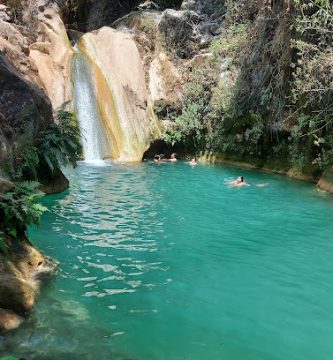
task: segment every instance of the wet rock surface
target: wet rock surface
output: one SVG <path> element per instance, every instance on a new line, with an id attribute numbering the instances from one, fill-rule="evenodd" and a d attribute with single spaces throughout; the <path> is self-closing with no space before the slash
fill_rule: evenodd
<path id="1" fill-rule="evenodd" d="M 26 240 L 22 240 L 9 244 L 8 253 L 8 257 L 0 256 L 0 331 L 12 330 L 20 325 L 24 317 L 31 312 L 35 303 L 40 287 L 45 279 L 49 277 L 54 273 L 57 263 L 41 253 Z"/>

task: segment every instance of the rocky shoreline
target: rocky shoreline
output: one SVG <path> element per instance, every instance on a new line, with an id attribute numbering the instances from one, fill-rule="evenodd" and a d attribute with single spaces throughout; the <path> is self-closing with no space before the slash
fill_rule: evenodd
<path id="1" fill-rule="evenodd" d="M 32 311 L 40 289 L 46 279 L 53 275 L 57 266 L 56 262 L 39 251 L 26 239 L 23 239 L 11 244 L 8 250 L 8 256 L 0 256 L 0 331 L 7 331 L 16 329 Z"/>
<path id="2" fill-rule="evenodd" d="M 53 275 L 56 269 L 57 265 L 56 261 L 38 251 L 31 243 L 26 236 L 14 238 L 6 239 L 7 246 L 5 251 L 0 252 L 0 331 L 6 331 L 13 330 L 18 327 L 33 309 L 35 303 L 40 289 L 46 279 Z M 11 182 L 0 177 L 0 196 L 12 190 L 15 185 Z"/>

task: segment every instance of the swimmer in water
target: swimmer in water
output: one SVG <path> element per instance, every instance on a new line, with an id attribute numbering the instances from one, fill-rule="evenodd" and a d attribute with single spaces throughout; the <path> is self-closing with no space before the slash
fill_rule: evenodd
<path id="1" fill-rule="evenodd" d="M 250 184 L 248 184 L 248 183 L 244 181 L 244 177 L 242 176 L 238 176 L 236 180 L 230 182 L 229 184 L 234 187 L 250 186 Z"/>
<path id="2" fill-rule="evenodd" d="M 164 154 L 160 154 L 159 157 L 160 157 L 159 161 L 162 162 L 166 162 L 169 160 L 167 159 L 166 159 Z"/>
<path id="3" fill-rule="evenodd" d="M 250 184 L 245 181 L 243 176 L 238 176 L 236 180 L 229 182 L 229 185 L 233 187 L 237 187 L 250 186 L 263 187 L 268 186 L 268 183 L 254 184 Z"/>
<path id="4" fill-rule="evenodd" d="M 159 162 L 160 160 L 160 155 L 155 155 L 154 158 L 154 162 Z"/>
<path id="5" fill-rule="evenodd" d="M 197 161 L 195 156 L 194 158 L 191 158 L 193 159 L 189 162 L 188 163 L 188 164 L 193 166 L 197 165 Z"/>
<path id="6" fill-rule="evenodd" d="M 177 155 L 178 154 L 174 153 L 172 154 L 171 155 L 169 161 L 172 162 L 177 162 Z"/>

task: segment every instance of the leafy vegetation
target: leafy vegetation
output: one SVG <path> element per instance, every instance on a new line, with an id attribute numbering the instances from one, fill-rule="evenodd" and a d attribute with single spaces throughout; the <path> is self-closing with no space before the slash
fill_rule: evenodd
<path id="1" fill-rule="evenodd" d="M 38 190 L 39 183 L 37 182 L 26 181 L 16 185 L 14 189 L 4 194 L 0 195 L 0 215 L 3 220 L 0 224 L 0 234 L 6 234 L 14 238 L 18 238 L 24 234 L 26 227 L 32 224 L 39 225 L 41 214 L 47 210 L 45 207 L 38 203 L 38 201 L 44 194 Z M 1 237 L 1 249 L 5 249 L 5 245 L 4 235 Z"/>
<path id="2" fill-rule="evenodd" d="M 39 135 L 36 146 L 40 159 L 43 165 L 47 165 L 48 169 L 53 172 L 61 167 L 61 165 L 71 164 L 75 168 L 78 160 L 82 157 L 82 146 L 80 140 L 80 132 L 77 120 L 74 114 L 61 108 L 57 113 L 56 123 L 51 124 L 48 129 Z"/>
<path id="3" fill-rule="evenodd" d="M 39 225 L 41 216 L 47 209 L 38 202 L 43 195 L 38 189 L 41 184 L 37 181 L 41 177 L 44 179 L 60 170 L 61 165 L 71 164 L 75 168 L 82 154 L 82 146 L 80 140 L 80 133 L 78 124 L 75 115 L 71 112 L 65 110 L 66 104 L 62 108 L 57 111 L 56 118 L 56 122 L 51 124 L 47 129 L 39 133 L 33 144 L 29 144 L 23 148 L 18 149 L 14 156 L 13 163 L 9 164 L 7 172 L 10 178 L 15 184 L 14 188 L 4 194 L 0 194 L 0 253 L 7 253 L 7 247 L 8 239 L 23 239 L 27 226 L 34 224 Z"/>
<path id="4" fill-rule="evenodd" d="M 38 137 L 33 144 L 27 145 L 24 149 L 20 149 L 14 158 L 14 165 L 10 172 L 10 177 L 15 180 L 25 179 L 34 180 L 38 180 L 38 172 L 42 171 L 48 173 L 55 173 L 63 165 L 70 164 L 75 168 L 78 160 L 82 157 L 82 146 L 80 140 L 80 132 L 77 120 L 74 113 L 65 110 L 65 105 L 57 111 L 56 119 L 56 123 L 52 123 L 45 131 L 39 133 Z"/>
<path id="5" fill-rule="evenodd" d="M 295 1 L 295 7 L 298 11 L 294 24 L 295 35 L 292 41 L 292 46 L 297 53 L 296 61 L 291 64 L 293 69 L 292 76 L 291 108 L 295 116 L 295 121 L 292 131 L 293 142 L 292 153 L 298 152 L 305 161 L 311 161 L 323 170 L 332 164 L 333 154 L 333 30 L 333 10 L 331 2 L 327 0 L 299 1 Z"/>
<path id="6" fill-rule="evenodd" d="M 329 0 L 302 0 L 279 2 L 230 0 L 226 2 L 227 12 L 224 33 L 210 44 L 210 56 L 202 63 L 193 65 L 180 111 L 169 116 L 173 123 L 168 129 L 164 137 L 166 143 L 190 145 L 198 151 L 217 151 L 236 153 L 240 156 L 255 156 L 270 159 L 280 159 L 301 170 L 309 168 L 313 174 L 320 172 L 333 164 L 333 8 Z"/>

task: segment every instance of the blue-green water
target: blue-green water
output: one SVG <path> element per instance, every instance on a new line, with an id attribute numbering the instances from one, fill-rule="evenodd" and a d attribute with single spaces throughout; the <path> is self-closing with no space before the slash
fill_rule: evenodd
<path id="1" fill-rule="evenodd" d="M 48 197 L 45 201 L 52 211 L 45 215 L 40 230 L 30 230 L 33 242 L 46 253 L 60 261 L 59 275 L 43 290 L 34 314 L 22 328 L 0 341 L 0 353 L 24 356 L 28 359 L 102 359 L 171 360 L 175 359 L 206 360 L 224 359 L 239 360 L 325 360 L 333 357 L 333 198 L 316 190 L 314 186 L 275 175 L 209 166 L 192 167 L 186 164 L 156 164 L 147 163 L 135 166 L 95 166 L 81 164 L 77 170 L 68 172 L 72 187 L 64 194 Z M 268 187 L 229 188 L 224 181 L 242 173 L 250 182 L 270 182 Z"/>

